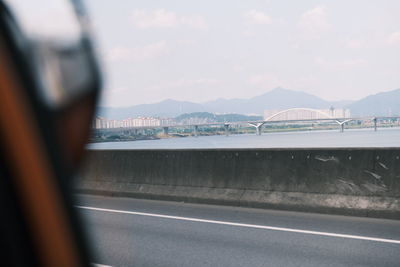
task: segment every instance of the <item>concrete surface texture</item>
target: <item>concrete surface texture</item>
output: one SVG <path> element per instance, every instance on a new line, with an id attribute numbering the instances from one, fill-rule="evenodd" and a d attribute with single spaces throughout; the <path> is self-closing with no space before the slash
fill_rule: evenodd
<path id="1" fill-rule="evenodd" d="M 328 149 L 227 149 L 193 150 L 99 150 L 89 151 L 87 161 L 82 172 L 79 176 L 77 186 L 79 192 L 161 199 L 246 206 L 340 213 L 393 218 L 400 218 L 400 149 L 388 148 L 330 148 Z"/>

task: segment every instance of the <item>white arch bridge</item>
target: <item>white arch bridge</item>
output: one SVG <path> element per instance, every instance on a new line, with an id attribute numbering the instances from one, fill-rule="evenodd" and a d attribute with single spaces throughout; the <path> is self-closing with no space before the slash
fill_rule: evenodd
<path id="1" fill-rule="evenodd" d="M 223 125 L 225 130 L 225 134 L 229 136 L 229 127 L 232 125 L 249 125 L 255 127 L 257 136 L 262 134 L 262 128 L 265 124 L 286 123 L 315 122 L 331 121 L 338 124 L 341 132 L 343 132 L 346 123 L 352 121 L 369 121 L 373 122 L 375 132 L 377 129 L 377 122 L 386 119 L 400 119 L 400 116 L 384 116 L 378 117 L 374 116 L 366 117 L 338 118 L 336 118 L 326 113 L 319 110 L 308 108 L 290 108 L 276 113 L 268 117 L 264 120 L 256 121 L 222 122 L 216 123 L 192 124 L 184 125 L 172 125 L 150 126 L 145 126 L 121 128 L 95 129 L 98 132 L 131 132 L 135 133 L 141 130 L 152 129 L 162 129 L 167 136 L 170 128 L 178 128 L 193 127 L 194 135 L 198 136 L 199 127 Z M 289 114 L 294 111 L 303 111 L 310 112 L 308 118 L 302 118 L 299 116 L 292 119 L 277 119 L 280 115 Z"/>
<path id="2" fill-rule="evenodd" d="M 256 133 L 261 136 L 261 127 L 268 122 L 272 121 L 277 122 L 282 122 L 309 121 L 330 120 L 334 121 L 339 124 L 342 132 L 344 131 L 344 125 L 348 122 L 355 119 L 349 118 L 336 118 L 327 113 L 316 109 L 306 108 L 292 108 L 280 111 L 266 118 L 264 121 L 255 123 L 249 122 L 249 124 L 256 128 Z M 275 120 L 275 118 L 280 118 L 278 117 L 285 114 L 289 114 L 293 112 L 297 112 L 300 111 L 304 111 L 308 113 L 306 118 L 302 117 L 296 113 L 295 118 Z"/>

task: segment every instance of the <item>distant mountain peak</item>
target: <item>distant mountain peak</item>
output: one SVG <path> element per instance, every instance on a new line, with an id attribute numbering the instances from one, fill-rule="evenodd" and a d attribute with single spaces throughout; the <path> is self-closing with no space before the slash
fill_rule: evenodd
<path id="1" fill-rule="evenodd" d="M 351 111 L 353 115 L 362 116 L 393 116 L 400 115 L 400 88 L 390 91 L 388 91 L 370 95 L 347 106 Z"/>
<path id="2" fill-rule="evenodd" d="M 181 102 L 173 99 L 167 98 L 169 99 L 162 100 L 161 102 L 155 103 L 153 104 L 164 103 L 174 103 Z"/>
<path id="3" fill-rule="evenodd" d="M 230 113 L 243 114 L 257 114 L 262 115 L 264 110 L 273 109 L 285 109 L 299 107 L 321 109 L 327 109 L 332 106 L 336 108 L 341 108 L 345 107 L 350 109 L 353 115 L 367 116 L 370 115 L 400 115 L 400 89 L 397 89 L 368 96 L 356 102 L 348 101 L 327 101 L 316 96 L 305 92 L 286 89 L 282 87 L 278 87 L 261 95 L 246 99 L 231 99 L 219 98 L 216 100 L 203 103 L 195 103 L 187 101 L 180 101 L 172 99 L 167 99 L 157 103 L 138 105 L 129 107 L 113 108 L 108 108 L 100 107 L 98 115 L 104 117 L 111 119 L 124 119 L 130 117 L 144 116 L 167 117 L 176 117 L 184 113 L 203 112 L 208 112 L 216 114 L 226 114 Z"/>
<path id="4" fill-rule="evenodd" d="M 275 91 L 292 91 L 294 90 L 290 90 L 279 86 L 275 88 L 270 91 L 270 92 Z"/>

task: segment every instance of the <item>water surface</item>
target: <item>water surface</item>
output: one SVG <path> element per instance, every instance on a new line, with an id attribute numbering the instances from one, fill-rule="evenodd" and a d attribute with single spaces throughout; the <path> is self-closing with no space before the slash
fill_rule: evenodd
<path id="1" fill-rule="evenodd" d="M 88 149 L 174 149 L 213 148 L 300 148 L 307 147 L 312 148 L 335 147 L 400 147 L 400 128 L 382 128 L 375 132 L 373 129 L 368 129 L 346 130 L 342 133 L 337 130 L 321 131 L 309 131 L 269 133 L 264 133 L 260 136 L 252 134 L 222 136 L 205 136 L 193 137 L 173 138 L 154 140 L 148 140 L 121 142 L 112 142 L 96 143 L 88 145 Z"/>

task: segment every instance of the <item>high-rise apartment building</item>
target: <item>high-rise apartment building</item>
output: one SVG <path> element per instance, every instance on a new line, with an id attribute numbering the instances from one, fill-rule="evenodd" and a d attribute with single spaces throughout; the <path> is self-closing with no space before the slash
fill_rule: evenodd
<path id="1" fill-rule="evenodd" d="M 98 129 L 122 128 L 139 127 L 144 127 L 161 126 L 166 125 L 170 126 L 176 124 L 174 119 L 168 118 L 141 117 L 124 119 L 125 120 L 112 120 L 100 117 L 96 117 L 93 121 L 92 126 L 93 128 Z"/>

